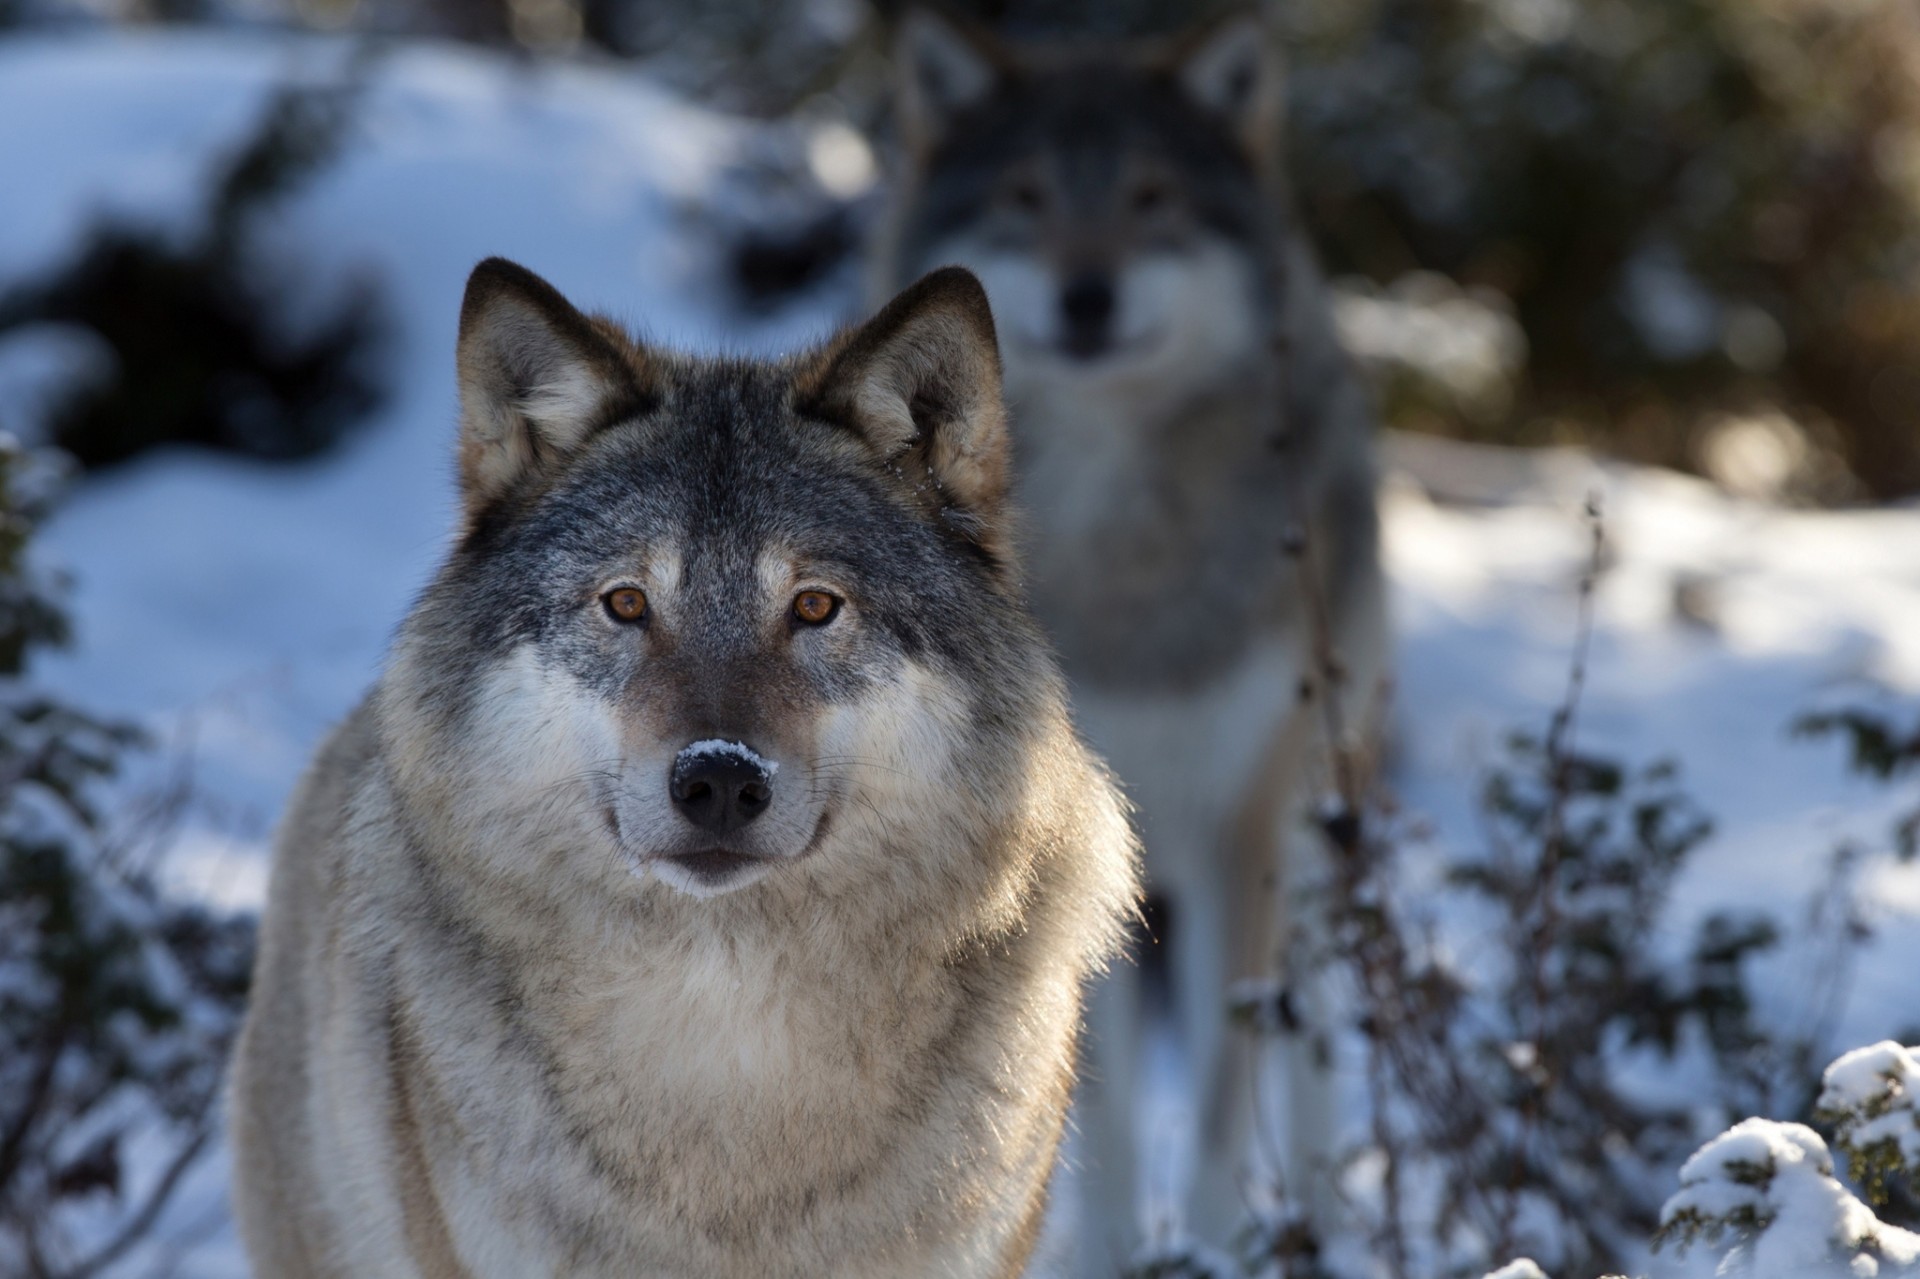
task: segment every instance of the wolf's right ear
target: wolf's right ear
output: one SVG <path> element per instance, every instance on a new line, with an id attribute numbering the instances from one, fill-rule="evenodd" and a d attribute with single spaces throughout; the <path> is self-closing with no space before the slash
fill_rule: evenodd
<path id="1" fill-rule="evenodd" d="M 1179 39 L 1172 48 L 1171 72 L 1191 99 L 1229 126 L 1249 155 L 1262 160 L 1276 155 L 1285 116 L 1285 62 L 1270 26 L 1256 10 L 1233 13 Z"/>
<path id="2" fill-rule="evenodd" d="M 945 267 L 921 278 L 867 322 L 803 361 L 794 378 L 794 406 L 799 413 L 839 425 L 855 434 L 932 514 L 999 559 L 1006 550 L 1004 507 L 1009 482 L 1010 450 L 997 341 L 987 295 L 975 275 L 961 267 Z"/>
<path id="3" fill-rule="evenodd" d="M 608 323 L 585 316 L 542 278 L 510 261 L 491 257 L 478 265 L 469 278 L 462 306 L 457 351 L 461 420 L 459 468 L 466 512 L 473 516 L 525 476 L 555 466 L 606 425 L 644 411 L 654 397 L 639 366 Z"/>
<path id="4" fill-rule="evenodd" d="M 925 150 L 944 138 L 954 117 L 989 96 L 1010 66 L 1008 52 L 984 29 L 968 26 L 926 7 L 911 7 L 900 20 L 894 42 L 897 115 L 902 139 L 911 150 Z"/>

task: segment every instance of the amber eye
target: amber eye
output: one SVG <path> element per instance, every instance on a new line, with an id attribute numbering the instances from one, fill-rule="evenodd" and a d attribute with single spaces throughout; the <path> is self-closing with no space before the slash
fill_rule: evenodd
<path id="1" fill-rule="evenodd" d="M 640 621 L 647 615 L 647 599 L 643 591 L 636 588 L 624 587 L 609 591 L 602 600 L 610 616 L 619 622 L 632 623 Z"/>
<path id="2" fill-rule="evenodd" d="M 793 615 L 798 621 L 811 626 L 821 625 L 831 620 L 838 610 L 840 601 L 832 595 L 822 591 L 803 591 L 796 596 L 793 603 Z"/>

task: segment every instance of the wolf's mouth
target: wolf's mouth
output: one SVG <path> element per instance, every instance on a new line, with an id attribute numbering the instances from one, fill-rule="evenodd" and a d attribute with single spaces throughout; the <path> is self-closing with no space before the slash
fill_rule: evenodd
<path id="1" fill-rule="evenodd" d="M 687 872 L 696 880 L 704 884 L 717 884 L 729 879 L 748 867 L 765 860 L 754 855 L 718 848 L 711 848 L 690 853 L 675 855 L 666 859 Z"/>
<path id="2" fill-rule="evenodd" d="M 1050 357 L 1081 368 L 1103 369 L 1111 364 L 1137 358 L 1150 352 L 1161 344 L 1165 330 L 1155 329 L 1136 335 L 1122 338 L 1108 337 L 1096 342 L 1084 343 L 1067 340 L 1031 342 L 1025 344 Z"/>
<path id="3" fill-rule="evenodd" d="M 822 812 L 807 843 L 796 853 L 755 853 L 716 845 L 680 853 L 657 852 L 636 857 L 630 867 L 637 876 L 645 877 L 649 866 L 655 867 L 672 887 L 704 897 L 727 892 L 754 882 L 773 869 L 802 860 L 819 847 L 830 825 L 830 813 Z M 609 825 L 618 833 L 618 815 L 609 813 Z"/>

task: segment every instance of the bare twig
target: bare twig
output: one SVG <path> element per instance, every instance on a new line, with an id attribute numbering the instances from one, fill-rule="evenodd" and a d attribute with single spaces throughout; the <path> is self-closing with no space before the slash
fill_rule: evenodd
<path id="1" fill-rule="evenodd" d="M 1600 494 L 1591 492 L 1584 508 L 1589 530 L 1589 553 L 1577 587 L 1577 610 L 1572 652 L 1565 690 L 1549 721 L 1544 747 L 1548 786 L 1548 803 L 1541 861 L 1532 906 L 1537 922 L 1526 934 L 1533 1015 L 1533 1041 L 1538 1071 L 1544 1072 L 1551 1064 L 1538 1048 L 1548 1040 L 1550 985 L 1547 963 L 1559 928 L 1558 878 L 1566 837 L 1566 809 L 1572 793 L 1574 732 L 1585 686 L 1594 625 L 1594 596 L 1604 564 L 1605 530 Z M 1540 1095 L 1554 1082 L 1542 1073 L 1524 1093 L 1508 1186 L 1496 1239 L 1496 1255 L 1510 1255 L 1514 1248 L 1513 1228 L 1539 1116 Z"/>
<path id="2" fill-rule="evenodd" d="M 213 1136 L 213 1128 L 208 1111 L 212 1102 L 207 1105 L 192 1120 L 192 1135 L 175 1153 L 138 1210 L 125 1220 L 118 1232 L 94 1254 L 76 1265 L 67 1274 L 67 1279 L 90 1279 L 117 1261 L 133 1246 L 148 1236 L 181 1180 L 199 1158 Z"/>

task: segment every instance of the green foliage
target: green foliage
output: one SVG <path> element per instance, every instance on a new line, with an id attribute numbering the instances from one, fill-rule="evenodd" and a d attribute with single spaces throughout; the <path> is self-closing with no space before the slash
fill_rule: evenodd
<path id="1" fill-rule="evenodd" d="M 1794 732 L 1809 737 L 1842 736 L 1848 744 L 1852 770 L 1883 781 L 1891 780 L 1920 765 L 1920 722 L 1911 727 L 1896 724 L 1892 716 L 1884 712 L 1859 708 L 1850 708 L 1835 711 L 1808 713 L 1794 723 Z"/>
<path id="2" fill-rule="evenodd" d="M 1735 0 L 1479 3 L 1475 0 L 1312 0 L 1292 7 L 1297 49 L 1292 138 L 1296 190 L 1333 266 L 1385 281 L 1422 269 L 1511 298 L 1530 347 L 1525 382 L 1503 423 L 1477 424 L 1434 410 L 1408 423 L 1520 442 L 1591 436 L 1657 462 L 1697 464 L 1703 414 L 1777 404 L 1842 458 L 1869 491 L 1890 495 L 1920 488 L 1920 397 L 1910 389 L 1920 338 L 1920 206 L 1910 161 L 1920 143 L 1920 100 L 1910 68 L 1920 41 L 1898 6 Z"/>
<path id="3" fill-rule="evenodd" d="M 1819 738 L 1838 735 L 1847 743 L 1851 768 L 1857 773 L 1884 782 L 1894 782 L 1920 770 L 1920 717 L 1911 724 L 1900 723 L 1892 711 L 1859 707 L 1805 714 L 1794 723 L 1794 731 L 1800 735 Z M 1900 861 L 1912 861 L 1920 852 L 1920 803 L 1895 820 L 1892 830 L 1893 845 Z"/>
<path id="4" fill-rule="evenodd" d="M 1747 1245 L 1775 1220 L 1752 1204 L 1744 1203 L 1723 1214 L 1713 1215 L 1695 1207 L 1688 1207 L 1672 1214 L 1657 1228 L 1651 1239 L 1655 1251 L 1670 1246 L 1682 1253 L 1696 1244 L 1714 1247 Z"/>
<path id="5" fill-rule="evenodd" d="M 345 138 L 355 91 L 353 81 L 341 85 L 287 87 L 273 97 L 255 134 L 212 175 L 210 198 L 197 232 L 187 241 L 158 229 L 110 223 L 96 229 L 71 262 L 0 297 L 0 335 L 10 328 L 45 323 L 79 326 L 95 335 L 114 357 L 105 376 L 71 386 L 53 414 L 52 439 L 85 467 L 105 466 L 162 443 L 194 443 L 271 458 L 305 457 L 324 448 L 379 401 L 373 353 L 383 329 L 378 293 L 365 282 L 353 284 L 317 322 L 291 319 L 297 292 L 258 245 L 262 217 L 337 157 Z"/>

